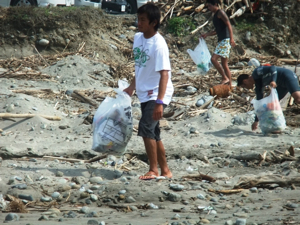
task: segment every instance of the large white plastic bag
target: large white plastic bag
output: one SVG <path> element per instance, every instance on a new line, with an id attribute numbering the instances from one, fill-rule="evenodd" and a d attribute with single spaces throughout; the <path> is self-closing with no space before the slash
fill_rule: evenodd
<path id="1" fill-rule="evenodd" d="M 208 72 L 212 64 L 211 63 L 211 55 L 207 47 L 205 40 L 203 38 L 199 38 L 199 43 L 194 50 L 194 51 L 190 49 L 187 50 L 188 53 L 194 62 L 197 66 L 197 69 L 199 73 L 204 75 L 205 74 Z"/>
<path id="2" fill-rule="evenodd" d="M 132 123 L 132 118 L 131 99 L 129 95 L 123 91 L 128 85 L 127 81 L 119 80 L 118 82 L 119 88 L 114 90 L 118 93 L 117 94 L 116 98 L 106 97 L 104 101 L 100 105 L 97 110 L 94 116 L 93 123 L 93 141 L 92 150 L 103 153 L 107 153 L 115 155 L 122 155 L 125 151 L 128 143 L 132 135 L 133 126 Z"/>
<path id="3" fill-rule="evenodd" d="M 286 122 L 281 107 L 278 97 L 277 91 L 274 87 L 273 89 L 272 87 L 270 95 L 260 100 L 256 100 L 254 99 L 250 102 L 253 104 L 255 112 L 259 120 L 259 126 L 262 131 L 264 134 L 281 131 L 285 129 L 286 127 Z"/>

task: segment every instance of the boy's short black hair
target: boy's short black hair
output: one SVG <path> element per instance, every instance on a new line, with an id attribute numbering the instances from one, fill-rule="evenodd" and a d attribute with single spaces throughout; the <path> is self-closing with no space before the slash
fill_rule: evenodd
<path id="1" fill-rule="evenodd" d="M 243 74 L 239 75 L 239 77 L 237 79 L 237 86 L 241 86 L 242 85 L 244 80 L 249 78 L 250 76 L 247 74 Z"/>
<path id="2" fill-rule="evenodd" d="M 208 3 L 212 5 L 220 4 L 220 1 L 218 0 L 207 0 L 206 3 Z"/>
<path id="3" fill-rule="evenodd" d="M 137 10 L 137 14 L 143 14 L 143 13 L 147 14 L 147 16 L 149 20 L 149 24 L 156 21 L 157 25 L 153 28 L 157 31 L 160 25 L 160 21 L 161 15 L 159 8 L 153 3 L 152 2 L 148 2 L 148 3 L 143 5 Z"/>

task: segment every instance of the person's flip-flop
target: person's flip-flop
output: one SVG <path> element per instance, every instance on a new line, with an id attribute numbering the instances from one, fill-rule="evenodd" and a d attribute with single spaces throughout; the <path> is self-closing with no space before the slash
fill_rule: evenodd
<path id="1" fill-rule="evenodd" d="M 140 176 L 139 179 L 142 180 L 152 180 L 157 178 L 157 176 L 152 174 L 147 174 Z"/>

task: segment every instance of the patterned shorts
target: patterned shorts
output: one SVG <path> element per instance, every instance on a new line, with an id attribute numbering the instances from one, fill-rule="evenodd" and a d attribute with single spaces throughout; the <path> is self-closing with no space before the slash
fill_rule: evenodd
<path id="1" fill-rule="evenodd" d="M 221 56 L 223 58 L 229 58 L 230 50 L 231 49 L 230 40 L 229 38 L 225 39 L 221 40 L 223 41 L 218 42 L 218 44 L 215 50 L 214 54 Z"/>

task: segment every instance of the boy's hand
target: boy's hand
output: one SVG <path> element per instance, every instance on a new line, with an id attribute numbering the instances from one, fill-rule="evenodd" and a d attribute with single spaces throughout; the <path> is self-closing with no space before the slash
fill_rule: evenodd
<path id="1" fill-rule="evenodd" d="M 258 127 L 258 123 L 260 122 L 254 122 L 252 125 L 252 131 L 255 131 Z"/>
<path id="2" fill-rule="evenodd" d="M 203 34 L 199 37 L 204 39 L 208 36 L 207 33 Z"/>
<path id="3" fill-rule="evenodd" d="M 157 121 L 161 119 L 163 115 L 163 105 L 161 104 L 156 104 L 154 108 L 153 115 L 153 119 Z"/>
<path id="4" fill-rule="evenodd" d="M 231 39 L 230 40 L 230 45 L 233 47 L 235 47 L 236 43 L 235 45 L 235 42 L 233 38 Z"/>
<path id="5" fill-rule="evenodd" d="M 270 85 L 272 88 L 276 88 L 277 86 L 276 82 L 274 81 L 273 80 L 270 84 Z"/>
<path id="6" fill-rule="evenodd" d="M 130 97 L 133 95 L 135 89 L 130 87 L 131 86 L 128 87 L 122 91 L 126 92 Z"/>

